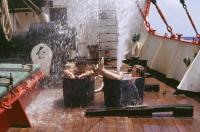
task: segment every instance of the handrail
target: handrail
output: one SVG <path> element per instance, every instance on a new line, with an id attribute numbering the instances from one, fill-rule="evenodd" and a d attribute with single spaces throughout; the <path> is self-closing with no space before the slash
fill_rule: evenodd
<path id="1" fill-rule="evenodd" d="M 144 14 L 141 7 L 140 6 L 138 1 L 136 1 L 137 8 L 138 8 L 140 13 L 142 16 L 144 20 L 144 22 L 147 28 L 148 32 L 152 33 L 150 32 L 152 32 L 151 26 L 146 17 L 146 14 Z"/>
<path id="2" fill-rule="evenodd" d="M 170 38 L 172 37 L 169 38 L 169 37 L 165 35 L 163 36 L 164 35 L 160 35 L 153 33 L 149 32 L 148 28 L 145 26 L 146 30 L 148 33 L 158 37 L 159 37 L 170 39 L 174 39 L 172 40 L 183 42 L 187 44 L 198 45 L 199 45 L 200 37 L 200 36 L 199 34 L 197 38 L 199 38 L 198 44 L 195 38 L 194 37 L 193 41 L 189 41 L 184 39 L 181 39 L 182 34 L 177 34 L 177 37 L 175 38 Z M 147 12 L 146 17 L 148 17 L 150 8 L 148 7 L 150 7 L 149 2 L 150 1 L 152 0 L 148 0 L 146 1 L 145 12 Z M 144 21 L 145 23 L 145 20 Z"/>
<path id="3" fill-rule="evenodd" d="M 30 0 L 22 0 L 27 7 L 28 7 L 35 12 L 37 13 L 35 14 L 39 14 L 43 11 L 41 9 Z"/>
<path id="4" fill-rule="evenodd" d="M 144 12 L 145 17 L 146 16 L 148 16 L 150 8 L 151 2 L 151 0 L 146 0 L 146 4 Z"/>

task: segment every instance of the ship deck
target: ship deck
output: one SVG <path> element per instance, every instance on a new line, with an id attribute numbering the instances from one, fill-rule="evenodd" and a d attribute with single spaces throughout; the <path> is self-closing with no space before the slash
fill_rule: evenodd
<path id="1" fill-rule="evenodd" d="M 147 118 L 121 117 L 98 117 L 92 118 L 84 117 L 85 108 L 64 108 L 63 101 L 63 94 L 61 88 L 49 89 L 42 89 L 34 93 L 38 94 L 29 95 L 30 97 L 35 98 L 26 108 L 26 112 L 28 116 L 32 126 L 31 128 L 10 128 L 9 132 L 58 132 L 62 131 L 73 132 L 77 132 L 81 131 L 86 132 L 132 132 L 142 132 L 146 131 L 151 132 L 161 131 L 174 132 L 195 132 L 199 131 L 200 127 L 200 112 L 199 114 L 200 106 L 200 98 L 194 97 L 192 98 L 184 95 L 180 95 L 174 96 L 173 94 L 175 90 L 169 86 L 161 82 L 154 78 L 150 78 L 145 80 L 148 82 L 155 83 L 159 83 L 160 87 L 160 92 L 144 92 L 144 105 L 150 106 L 154 105 L 173 104 L 192 104 L 194 108 L 194 116 L 191 118 L 176 118 L 167 113 L 158 114 L 151 118 Z M 95 93 L 95 101 L 91 105 L 98 107 L 104 106 L 104 101 L 103 92 Z M 96 82 L 98 86 L 101 80 Z M 163 94 L 163 91 L 166 91 L 166 94 Z M 27 99 L 23 104 L 26 104 Z"/>

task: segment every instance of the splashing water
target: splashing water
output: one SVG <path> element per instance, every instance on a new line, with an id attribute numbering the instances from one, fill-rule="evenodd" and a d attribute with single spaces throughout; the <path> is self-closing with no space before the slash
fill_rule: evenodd
<path id="1" fill-rule="evenodd" d="M 54 1 L 54 5 L 58 4 L 58 5 L 68 9 L 67 14 L 56 14 L 64 16 L 58 17 L 62 19 L 55 22 L 31 24 L 30 30 L 28 34 L 27 43 L 32 47 L 40 43 L 44 43 L 48 45 L 53 52 L 53 56 L 49 74 L 42 82 L 42 87 L 55 88 L 60 88 L 62 83 L 62 79 L 64 66 L 68 59 L 73 59 L 74 55 L 74 51 L 78 43 L 78 55 L 85 56 L 87 55 L 87 45 L 96 44 L 97 38 L 97 18 L 97 7 L 95 7 L 98 1 L 90 0 L 69 0 L 67 1 L 62 0 L 58 1 Z M 66 18 L 67 15 L 67 20 Z"/>
<path id="2" fill-rule="evenodd" d="M 78 54 L 82 56 L 87 56 L 88 54 L 87 45 L 98 44 L 99 22 L 98 18 L 100 10 L 105 9 L 111 9 L 115 8 L 117 15 L 118 39 L 118 47 L 117 56 L 118 60 L 117 64 L 118 70 L 120 69 L 122 62 L 124 58 L 124 52 L 127 44 L 131 43 L 131 38 L 133 34 L 137 32 L 141 33 L 141 41 L 145 40 L 144 39 L 143 34 L 145 34 L 144 29 L 143 20 L 136 6 L 135 1 L 137 0 L 53 0 L 54 5 L 60 5 L 67 8 L 67 19 L 64 24 L 59 23 L 49 24 L 44 24 L 40 23 L 34 28 L 30 27 L 30 30 L 25 41 L 26 45 L 30 46 L 30 49 L 37 44 L 42 43 L 46 43 L 52 49 L 53 53 L 53 58 L 51 72 L 49 78 L 51 78 L 49 82 L 53 83 L 54 81 L 61 80 L 63 66 L 67 59 L 72 53 L 74 45 L 78 45 Z M 144 0 L 141 0 L 140 5 L 143 6 Z M 73 26 L 75 28 L 69 28 Z M 21 56 L 17 58 L 22 58 Z M 63 19 L 66 19 L 64 16 Z"/>
<path id="3" fill-rule="evenodd" d="M 81 50 L 79 50 L 79 54 L 84 55 L 86 55 L 87 50 L 84 45 L 96 44 L 98 40 L 98 18 L 98 14 L 99 10 L 106 9 L 115 9 L 117 13 L 117 20 L 118 32 L 119 36 L 118 37 L 117 56 L 118 60 L 117 64 L 118 70 L 120 69 L 122 62 L 124 58 L 124 52 L 127 44 L 131 43 L 132 34 L 140 32 L 139 33 L 144 29 L 143 20 L 136 6 L 136 0 L 103 0 L 75 0 L 77 1 L 71 0 L 66 1 L 64 0 L 60 0 L 58 1 L 54 1 L 59 4 L 64 3 L 68 10 L 68 15 L 69 25 L 76 27 L 77 33 L 77 43 L 78 43 Z M 142 8 L 144 6 L 145 0 L 140 0 L 140 4 Z M 142 40 L 142 35 L 141 38 Z"/>
<path id="4" fill-rule="evenodd" d="M 98 43 L 99 25 L 98 21 L 99 14 L 99 10 L 106 9 L 110 9 L 110 7 L 116 10 L 117 14 L 117 21 L 118 35 L 119 33 L 118 39 L 117 64 L 118 70 L 120 69 L 122 62 L 124 58 L 124 52 L 127 44 L 131 43 L 131 38 L 134 33 L 139 33 L 143 32 L 144 26 L 143 24 L 143 20 L 136 6 L 135 1 L 131 0 L 127 0 L 123 1 L 119 0 L 115 1 L 116 0 L 75 0 L 77 1 L 71 0 L 61 0 L 57 1 L 55 0 L 54 6 L 57 4 L 67 8 L 67 21 L 64 25 L 59 23 L 56 27 L 58 32 L 58 30 L 62 31 L 63 27 L 69 26 L 70 27 L 74 27 L 76 33 L 75 39 L 74 37 L 75 33 L 66 33 L 67 37 L 60 37 L 52 42 L 52 35 L 53 33 L 47 36 L 41 36 L 45 38 L 47 43 L 52 43 L 48 46 L 53 50 L 53 57 L 50 75 L 47 77 L 50 78 L 48 82 L 49 85 L 61 83 L 61 80 L 63 67 L 66 62 L 66 60 L 71 54 L 72 48 L 70 46 L 76 44 L 78 48 L 78 56 L 87 56 L 88 54 L 87 45 L 92 45 Z M 71 40 L 69 41 L 66 44 L 66 40 Z M 115 4 L 117 6 L 112 6 Z M 143 38 L 143 36 L 140 37 Z"/>
<path id="5" fill-rule="evenodd" d="M 140 41 L 144 41 L 145 36 L 145 31 L 144 27 L 143 20 L 136 5 L 136 0 L 117 0 L 116 3 L 117 10 L 118 28 L 118 34 L 119 32 L 118 40 L 118 44 L 117 59 L 118 57 L 117 66 L 117 67 L 118 72 L 122 64 L 122 60 L 126 58 L 124 58 L 124 53 L 127 45 L 131 43 L 131 39 L 133 34 L 135 33 L 139 33 L 142 34 L 141 37 Z M 145 4 L 144 0 L 140 0 L 140 4 L 143 8 L 144 2 Z"/>
<path id="6" fill-rule="evenodd" d="M 58 1 L 54 0 L 55 4 L 63 5 L 63 6 L 67 8 L 68 23 L 71 27 L 75 27 L 77 33 L 76 36 L 76 43 L 78 46 L 78 55 L 83 56 L 87 56 L 88 54 L 87 45 L 90 45 L 97 44 L 98 38 L 98 0 L 60 0 Z"/>
<path id="7" fill-rule="evenodd" d="M 42 23 L 32 24 L 30 28 L 28 37 L 27 38 L 27 42 L 30 46 L 31 47 L 40 43 L 42 43 L 47 44 L 50 49 L 51 49 L 53 54 L 52 58 L 52 62 L 50 68 L 50 72 L 48 76 L 43 80 L 42 84 L 48 87 L 53 87 L 56 85 L 60 86 L 63 74 L 63 69 L 66 62 L 71 56 L 72 52 L 75 47 L 75 32 L 73 28 L 67 27 L 69 26 L 65 23 L 55 22 L 50 22 L 48 23 Z"/>

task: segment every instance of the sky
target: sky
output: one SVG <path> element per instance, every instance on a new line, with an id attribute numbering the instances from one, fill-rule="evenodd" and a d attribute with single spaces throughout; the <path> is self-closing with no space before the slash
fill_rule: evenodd
<path id="1" fill-rule="evenodd" d="M 157 4 L 160 8 L 164 15 L 167 20 L 168 24 L 172 27 L 174 33 L 183 34 L 183 36 L 196 36 L 196 35 L 189 20 L 185 11 L 180 2 L 180 0 L 157 0 Z M 164 23 L 158 13 L 154 5 L 152 4 L 151 3 L 149 18 L 148 18 L 152 28 L 158 30 L 156 31 L 159 35 L 160 34 L 168 33 L 168 32 Z M 185 0 L 186 5 L 189 12 L 196 26 L 197 30 L 199 33 L 200 35 L 200 14 L 199 16 L 200 8 L 200 0 Z"/>

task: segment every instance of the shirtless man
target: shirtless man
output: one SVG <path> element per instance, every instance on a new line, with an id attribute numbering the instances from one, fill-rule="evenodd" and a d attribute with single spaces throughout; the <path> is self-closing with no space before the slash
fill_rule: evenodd
<path id="1" fill-rule="evenodd" d="M 66 66 L 64 67 L 66 67 L 64 71 L 65 75 L 71 79 L 81 79 L 90 75 L 91 75 L 95 74 L 95 70 L 94 66 L 90 66 L 90 68 L 87 64 L 87 59 L 83 57 L 80 57 L 80 59 L 79 57 L 75 63 L 70 63 L 66 64 Z"/>
<path id="2" fill-rule="evenodd" d="M 101 63 L 99 65 L 98 70 L 101 75 L 110 79 L 117 80 L 122 80 L 123 78 L 123 73 L 121 72 L 114 71 L 108 70 L 104 68 L 104 60 L 102 57 Z M 145 70 L 143 66 L 139 65 L 134 65 L 132 69 L 131 74 L 128 76 L 133 77 L 144 77 L 145 75 Z"/>
<path id="3" fill-rule="evenodd" d="M 103 76 L 109 79 L 116 80 L 122 80 L 123 78 L 123 74 L 122 72 L 118 72 L 113 70 L 108 70 L 104 68 L 104 60 L 102 57 L 100 64 L 98 66 L 98 73 Z M 127 75 L 130 77 L 133 77 L 134 79 L 134 80 L 138 78 L 146 76 L 145 75 L 145 70 L 143 66 L 139 65 L 135 65 L 132 67 L 131 74 Z M 99 91 L 103 90 L 103 83 L 102 86 L 98 89 L 95 90 L 95 92 L 99 92 Z"/>

